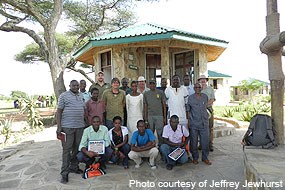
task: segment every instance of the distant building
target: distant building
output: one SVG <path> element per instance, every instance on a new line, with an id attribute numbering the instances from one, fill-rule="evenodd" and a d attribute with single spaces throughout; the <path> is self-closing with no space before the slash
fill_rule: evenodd
<path id="1" fill-rule="evenodd" d="M 235 101 L 250 100 L 251 97 L 259 95 L 263 96 L 267 96 L 270 95 L 270 84 L 271 83 L 267 82 L 252 78 L 249 78 L 245 80 L 249 82 L 247 83 L 250 83 L 254 81 L 260 82 L 263 85 L 260 88 L 260 89 L 252 91 L 248 90 L 242 90 L 240 85 L 239 84 L 231 86 L 233 90 L 232 92 L 233 94 L 233 100 Z"/>
<path id="2" fill-rule="evenodd" d="M 209 79 L 208 84 L 213 87 L 213 88 L 215 92 L 216 102 L 215 100 L 214 105 L 224 105 L 228 104 L 231 100 L 231 96 L 230 89 L 229 81 L 232 77 L 232 76 L 217 72 L 216 71 L 208 70 L 208 77 Z"/>

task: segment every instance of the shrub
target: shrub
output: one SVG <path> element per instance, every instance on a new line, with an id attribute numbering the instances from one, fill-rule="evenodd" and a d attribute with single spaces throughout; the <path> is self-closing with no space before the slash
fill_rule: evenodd
<path id="1" fill-rule="evenodd" d="M 235 112 L 234 109 L 232 109 L 228 108 L 230 109 L 225 109 L 222 115 L 224 117 L 233 117 Z"/>
<path id="2" fill-rule="evenodd" d="M 1 124 L 3 127 L 1 131 L 1 134 L 4 135 L 5 141 L 4 139 L 4 144 L 6 144 L 9 139 L 10 138 L 12 129 L 11 130 L 13 119 L 11 118 L 7 119 L 5 119 L 1 121 Z"/>

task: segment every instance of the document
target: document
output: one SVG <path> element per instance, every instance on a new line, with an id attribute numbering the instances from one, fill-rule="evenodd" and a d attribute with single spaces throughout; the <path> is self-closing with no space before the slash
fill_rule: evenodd
<path id="1" fill-rule="evenodd" d="M 104 154 L 105 152 L 105 141 L 103 140 L 92 140 L 94 141 L 89 141 L 88 144 L 88 151 L 92 151 L 99 154 Z"/>
<path id="2" fill-rule="evenodd" d="M 175 161 L 176 161 L 184 154 L 185 150 L 186 149 L 183 149 L 179 147 L 177 148 L 168 155 L 169 157 L 170 158 Z"/>

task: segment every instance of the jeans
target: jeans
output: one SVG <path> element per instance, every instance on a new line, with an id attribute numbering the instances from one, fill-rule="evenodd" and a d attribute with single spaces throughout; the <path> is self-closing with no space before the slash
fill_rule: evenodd
<path id="1" fill-rule="evenodd" d="M 129 144 L 127 144 L 123 145 L 123 146 L 119 148 L 119 151 L 123 153 L 125 156 L 124 160 L 123 158 L 123 164 L 122 162 L 123 166 L 128 166 L 128 153 L 130 152 L 131 148 Z M 113 151 L 114 153 L 114 150 Z"/>
<path id="2" fill-rule="evenodd" d="M 186 150 L 183 154 L 177 161 L 172 160 L 168 155 L 174 150 L 178 147 L 172 147 L 167 144 L 162 144 L 160 147 L 160 151 L 162 155 L 163 155 L 165 159 L 167 164 L 169 164 L 173 166 L 177 163 L 176 162 L 183 164 L 187 162 L 188 161 L 188 157 L 186 152 Z"/>
<path id="3" fill-rule="evenodd" d="M 88 167 L 95 161 L 95 157 L 92 157 L 92 158 L 87 155 L 81 151 L 79 152 L 78 152 L 77 156 L 77 160 L 80 162 L 82 162 L 86 164 L 86 167 Z M 100 164 L 103 165 L 104 165 L 107 159 L 109 159 L 112 153 L 112 149 L 109 147 L 105 147 L 105 154 L 101 154 L 99 160 Z"/>

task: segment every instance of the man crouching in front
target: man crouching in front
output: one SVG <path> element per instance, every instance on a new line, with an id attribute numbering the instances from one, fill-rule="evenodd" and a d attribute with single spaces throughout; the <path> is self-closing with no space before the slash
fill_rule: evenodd
<path id="1" fill-rule="evenodd" d="M 149 165 L 152 169 L 156 169 L 156 167 L 155 160 L 158 155 L 159 151 L 156 147 L 155 141 L 155 137 L 153 133 L 150 129 L 146 129 L 145 123 L 142 119 L 137 122 L 137 126 L 138 130 L 133 133 L 130 143 L 131 143 L 131 150 L 128 155 L 130 159 L 134 160 L 135 164 L 135 168 L 139 168 L 143 161 L 142 162 L 142 157 L 149 157 Z"/>
<path id="2" fill-rule="evenodd" d="M 83 133 L 81 141 L 79 147 L 79 151 L 81 151 L 77 154 L 77 158 L 79 162 L 83 162 L 86 164 L 86 168 L 87 168 L 92 164 L 93 164 L 97 156 L 98 159 L 99 158 L 100 165 L 102 169 L 106 169 L 105 163 L 108 158 L 110 158 L 111 154 L 112 154 L 112 150 L 110 146 L 110 140 L 107 127 L 103 125 L 101 125 L 101 120 L 99 116 L 94 116 L 92 120 L 92 125 L 85 129 Z M 99 140 L 104 140 L 105 150 L 100 152 L 105 152 L 102 154 L 88 149 L 90 142 L 95 141 L 101 141 Z"/>

